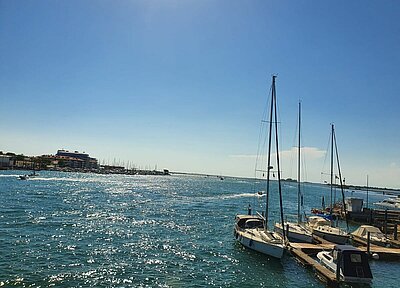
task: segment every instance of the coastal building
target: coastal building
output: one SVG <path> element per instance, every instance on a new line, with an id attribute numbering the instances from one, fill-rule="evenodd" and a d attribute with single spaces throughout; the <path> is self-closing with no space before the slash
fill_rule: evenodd
<path id="1" fill-rule="evenodd" d="M 62 149 L 58 150 L 56 155 L 55 156 L 59 162 L 64 163 L 66 168 L 67 167 L 73 168 L 92 169 L 97 169 L 98 167 L 98 162 L 96 158 L 93 158 L 88 155 L 90 154 L 85 153 L 81 153 L 77 151 L 70 151 Z"/>
<path id="2" fill-rule="evenodd" d="M 13 164 L 13 160 L 11 156 L 7 155 L 0 155 L 0 169 L 6 169 L 11 168 Z"/>
<path id="3" fill-rule="evenodd" d="M 34 165 L 34 162 L 32 158 L 28 156 L 21 155 L 17 155 L 12 157 L 13 161 L 13 168 L 20 169 L 33 169 Z"/>
<path id="4" fill-rule="evenodd" d="M 66 156 L 48 155 L 42 155 L 41 158 L 46 160 L 48 169 L 57 168 L 67 168 L 80 169 L 84 169 L 85 167 L 84 165 L 85 161 L 81 159 L 73 157 Z"/>

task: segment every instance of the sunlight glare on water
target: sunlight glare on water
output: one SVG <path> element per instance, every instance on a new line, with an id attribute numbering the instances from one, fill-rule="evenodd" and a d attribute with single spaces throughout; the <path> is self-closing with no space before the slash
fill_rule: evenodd
<path id="1" fill-rule="evenodd" d="M 49 286 L 82 287 L 86 286 L 185 287 L 325 287 L 314 276 L 312 272 L 303 268 L 289 256 L 279 261 L 249 250 L 235 243 L 233 235 L 234 218 L 237 213 L 245 213 L 249 203 L 254 207 L 262 207 L 266 197 L 254 197 L 257 191 L 264 189 L 260 181 L 228 178 L 222 181 L 215 177 L 106 175 L 48 172 L 40 172 L 40 176 L 26 181 L 17 180 L 17 171 L 3 171 L 0 177 L 0 248 L 0 285 L 11 286 Z M 400 272 L 399 263 L 373 262 L 374 286 L 389 285 L 382 277 Z M 284 185 L 285 207 L 289 213 L 295 214 L 297 190 Z M 322 186 L 314 185 L 305 197 L 307 209 L 319 204 Z M 276 195 L 271 195 L 271 217 L 277 220 L 279 208 Z M 388 277 L 390 283 L 396 283 L 397 279 Z"/>

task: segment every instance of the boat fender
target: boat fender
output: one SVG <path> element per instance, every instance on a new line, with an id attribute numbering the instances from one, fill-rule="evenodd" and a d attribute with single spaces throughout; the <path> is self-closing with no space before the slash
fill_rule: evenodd
<path id="1" fill-rule="evenodd" d="M 379 260 L 379 255 L 377 253 L 373 253 L 372 255 L 372 259 L 377 260 Z"/>

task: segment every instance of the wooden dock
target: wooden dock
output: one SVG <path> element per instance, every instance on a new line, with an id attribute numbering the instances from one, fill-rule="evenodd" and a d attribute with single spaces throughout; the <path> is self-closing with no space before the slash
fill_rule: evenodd
<path id="1" fill-rule="evenodd" d="M 333 249 L 334 244 L 320 244 L 298 243 L 289 243 L 288 249 L 292 255 L 296 257 L 297 260 L 305 267 L 311 267 L 315 271 L 316 275 L 320 280 L 324 282 L 330 287 L 339 287 L 339 283 L 336 278 L 336 274 L 329 270 L 324 266 L 304 252 L 303 249 L 307 251 L 313 251 L 311 254 L 316 253 L 315 251 L 320 251 Z"/>
<path id="2" fill-rule="evenodd" d="M 400 249 L 396 248 L 381 247 L 381 246 L 374 245 L 370 245 L 370 255 L 374 254 L 378 254 L 379 258 L 375 260 L 400 260 Z M 361 246 L 363 247 L 356 247 L 362 251 L 367 252 L 368 252 L 366 246 Z"/>
<path id="3" fill-rule="evenodd" d="M 336 244 L 330 242 L 326 240 L 318 238 L 314 239 L 318 241 L 323 240 L 322 243 L 317 244 L 303 243 L 294 243 L 290 242 L 287 249 L 296 259 L 299 263 L 305 267 L 312 268 L 315 272 L 316 276 L 322 281 L 326 283 L 330 287 L 339 287 L 339 282 L 337 278 L 335 273 L 328 269 L 311 256 L 316 254 L 321 251 L 325 251 L 332 250 Z M 396 248 L 391 248 L 383 247 L 370 244 L 369 255 L 376 254 L 380 257 L 378 259 L 374 258 L 376 260 L 400 260 L 400 249 Z M 368 253 L 368 249 L 365 242 L 365 246 L 356 247 L 364 252 Z"/>
<path id="4" fill-rule="evenodd" d="M 393 210 L 373 209 L 365 208 L 361 211 L 351 211 L 347 212 L 348 220 L 361 224 L 367 224 L 375 226 L 379 228 L 383 232 L 389 236 L 390 235 L 395 234 L 395 238 L 399 237 L 398 236 L 397 231 L 400 231 L 400 215 L 400 211 Z"/>

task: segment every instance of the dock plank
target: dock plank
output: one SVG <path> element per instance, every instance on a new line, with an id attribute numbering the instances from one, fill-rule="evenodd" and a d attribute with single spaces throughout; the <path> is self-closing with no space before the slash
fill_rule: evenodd
<path id="1" fill-rule="evenodd" d="M 335 244 L 329 243 L 331 244 L 326 243 L 324 244 L 320 244 L 302 243 L 292 243 L 292 241 L 289 245 L 294 248 L 296 249 L 300 249 L 321 250 L 329 250 L 333 249 Z"/>
<path id="2" fill-rule="evenodd" d="M 336 279 L 336 274 L 331 271 L 322 265 L 317 261 L 305 253 L 299 248 L 294 248 L 293 246 L 289 248 L 289 249 L 293 256 L 294 255 L 304 266 L 308 267 L 312 267 L 318 276 L 320 278 L 330 286 L 328 287 L 338 287 L 338 282 Z M 290 243 L 290 245 L 297 244 L 306 244 L 308 243 Z M 318 245 L 308 244 L 310 245 L 316 246 L 321 248 L 323 248 Z M 301 245 L 294 245 L 298 247 Z"/>

